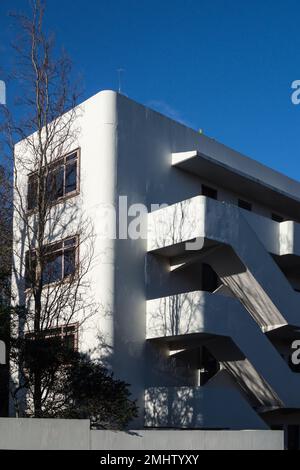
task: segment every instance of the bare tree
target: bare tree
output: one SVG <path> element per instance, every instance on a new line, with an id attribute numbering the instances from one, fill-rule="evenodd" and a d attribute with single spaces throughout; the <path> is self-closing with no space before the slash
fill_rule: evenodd
<path id="1" fill-rule="evenodd" d="M 8 170 L 2 165 L 0 167 L 0 305 L 5 306 L 9 305 L 10 301 L 10 288 L 11 270 L 12 248 L 12 214 L 11 191 L 10 175 Z"/>
<path id="2" fill-rule="evenodd" d="M 89 272 L 94 255 L 93 248 L 94 235 L 91 221 L 82 214 L 79 191 L 79 175 L 80 153 L 77 149 L 77 141 L 80 130 L 77 123 L 82 111 L 77 104 L 78 92 L 71 82 L 71 63 L 66 55 L 57 53 L 52 37 L 44 33 L 43 20 L 45 6 L 43 0 L 31 0 L 32 16 L 15 14 L 21 34 L 14 46 L 18 59 L 17 67 L 14 77 L 23 89 L 22 98 L 17 101 L 21 108 L 21 118 L 16 123 L 7 108 L 1 107 L 4 115 L 5 146 L 14 154 L 14 228 L 12 293 L 15 307 L 12 311 L 12 330 L 11 361 L 14 372 L 14 383 L 11 391 L 17 414 L 39 417 L 49 413 L 53 399 L 53 386 L 63 372 L 70 348 L 76 349 L 77 331 L 90 316 L 94 314 L 96 307 L 92 297 L 86 297 L 89 290 Z"/>
<path id="3" fill-rule="evenodd" d="M 0 416 L 7 416 L 8 410 L 8 395 L 9 373 L 8 360 L 10 323 L 9 325 L 10 311 L 10 300 L 11 270 L 12 248 L 12 215 L 11 192 L 11 185 L 9 179 L 9 173 L 4 166 L 0 166 L 0 342 L 4 342 L 1 344 L 6 354 L 5 365 L 2 357 L 0 361 Z"/>

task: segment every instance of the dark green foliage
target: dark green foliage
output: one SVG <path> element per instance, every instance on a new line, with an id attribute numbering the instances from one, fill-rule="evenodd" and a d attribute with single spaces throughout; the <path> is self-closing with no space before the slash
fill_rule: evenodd
<path id="1" fill-rule="evenodd" d="M 137 416 L 137 407 L 136 402 L 131 399 L 128 384 L 114 378 L 113 374 L 99 363 L 92 361 L 87 355 L 78 355 L 72 362 L 66 373 L 65 381 L 63 384 L 62 390 L 65 395 L 65 407 L 60 416 L 70 418 L 89 418 L 93 428 L 118 429 L 124 429 L 133 418 Z"/>
<path id="2" fill-rule="evenodd" d="M 115 378 L 112 373 L 96 360 L 92 360 L 89 356 L 77 352 L 72 349 L 60 338 L 52 338 L 34 335 L 28 335 L 24 338 L 19 337 L 12 341 L 12 349 L 18 355 L 16 363 L 21 364 L 24 372 L 23 385 L 25 389 L 30 388 L 30 384 L 34 382 L 34 378 L 38 375 L 41 381 L 42 399 L 42 405 L 39 417 L 46 418 L 90 419 L 92 428 L 103 429 L 125 429 L 133 418 L 137 416 L 137 406 L 135 401 L 131 399 L 128 384 Z M 32 417 L 37 415 L 29 402 L 25 416 Z"/>

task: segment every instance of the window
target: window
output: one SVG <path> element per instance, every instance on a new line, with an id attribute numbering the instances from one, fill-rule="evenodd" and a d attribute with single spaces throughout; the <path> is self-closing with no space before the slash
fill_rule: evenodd
<path id="1" fill-rule="evenodd" d="M 217 275 L 210 265 L 203 263 L 202 266 L 202 290 L 205 291 L 210 292 L 214 292 L 220 285 L 220 281 Z"/>
<path id="2" fill-rule="evenodd" d="M 43 330 L 41 334 L 42 338 L 40 341 L 45 341 L 47 345 L 51 345 L 51 344 L 55 345 L 59 341 L 68 349 L 75 352 L 78 348 L 78 323 L 71 324 Z M 35 340 L 35 334 L 32 332 L 30 332 L 25 334 L 26 340 L 32 341 Z"/>
<path id="3" fill-rule="evenodd" d="M 199 386 L 204 386 L 220 369 L 220 365 L 216 359 L 212 356 L 210 352 L 205 346 L 201 346 L 199 350 L 198 366 L 197 367 L 199 371 Z"/>
<path id="4" fill-rule="evenodd" d="M 78 324 L 69 324 L 71 325 L 56 327 L 58 328 L 52 328 L 45 330 L 44 334 L 45 339 L 49 341 L 61 340 L 62 343 L 69 349 L 75 351 L 78 347 Z"/>
<path id="5" fill-rule="evenodd" d="M 42 278 L 43 285 L 61 281 L 75 274 L 76 272 L 78 244 L 78 238 L 77 236 L 69 238 L 62 241 L 43 246 L 43 252 L 42 256 L 44 263 Z M 26 271 L 25 278 L 25 286 L 27 289 L 31 287 L 34 282 L 36 271 L 36 252 L 34 250 L 26 252 L 25 271 Z"/>
<path id="6" fill-rule="evenodd" d="M 277 214 L 273 213 L 272 213 L 271 217 L 273 221 L 279 222 L 280 223 L 284 221 L 284 218 L 281 216 Z"/>
<path id="7" fill-rule="evenodd" d="M 79 189 L 79 149 L 69 154 L 50 164 L 45 171 L 44 184 L 40 185 L 45 188 L 44 190 L 47 204 L 52 204 L 61 199 L 78 193 Z M 33 210 L 37 207 L 38 197 L 38 177 L 36 172 L 28 176 L 27 205 L 28 210 Z"/>
<path id="8" fill-rule="evenodd" d="M 218 191 L 213 188 L 209 187 L 205 185 L 202 185 L 202 195 L 206 196 L 206 197 L 217 200 L 218 198 Z"/>
<path id="9" fill-rule="evenodd" d="M 252 204 L 244 200 L 240 199 L 238 201 L 238 206 L 243 209 L 248 211 L 252 211 Z"/>
<path id="10" fill-rule="evenodd" d="M 37 203 L 37 195 L 38 179 L 36 174 L 33 174 L 28 177 L 27 197 L 27 206 L 28 210 L 31 210 L 35 208 Z"/>

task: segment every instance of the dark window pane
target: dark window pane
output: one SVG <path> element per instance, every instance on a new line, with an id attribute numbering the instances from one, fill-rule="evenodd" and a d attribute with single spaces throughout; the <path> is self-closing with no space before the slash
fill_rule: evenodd
<path id="1" fill-rule="evenodd" d="M 64 241 L 64 245 L 65 247 L 69 247 L 72 246 L 72 247 L 76 246 L 76 239 L 77 241 L 76 237 L 73 237 Z"/>
<path id="2" fill-rule="evenodd" d="M 49 173 L 47 179 L 46 192 L 47 190 L 47 198 L 49 202 L 52 202 L 63 196 L 63 186 L 64 172 L 64 168 L 65 167 L 61 166 L 57 168 L 56 168 Z"/>
<path id="3" fill-rule="evenodd" d="M 28 210 L 33 210 L 37 205 L 37 175 L 30 175 L 28 179 L 27 198 L 27 206 Z"/>
<path id="4" fill-rule="evenodd" d="M 47 257 L 47 259 L 45 263 L 43 274 L 43 284 L 48 284 L 54 282 L 60 281 L 62 278 L 62 254 L 58 254 L 51 256 Z"/>
<path id="5" fill-rule="evenodd" d="M 76 265 L 76 253 L 74 248 L 72 249 L 66 250 L 64 253 L 64 277 L 71 275 L 75 273 Z"/>
<path id="6" fill-rule="evenodd" d="M 77 153 L 75 153 L 77 152 L 73 153 L 67 156 L 66 158 L 66 162 L 68 162 L 73 161 L 77 159 Z"/>
<path id="7" fill-rule="evenodd" d="M 213 292 L 219 287 L 220 283 L 219 279 L 217 275 L 210 265 L 203 263 L 202 268 L 202 290 L 204 291 Z"/>
<path id="8" fill-rule="evenodd" d="M 35 258 L 35 254 L 28 251 L 27 250 L 25 257 L 25 287 L 26 289 L 31 288 L 34 282 L 35 278 L 36 263 Z"/>
<path id="9" fill-rule="evenodd" d="M 45 333 L 45 337 L 53 337 L 57 336 L 56 337 L 61 335 L 61 328 L 53 328 L 45 330 L 44 335 Z"/>
<path id="10" fill-rule="evenodd" d="M 61 345 L 73 351 L 77 349 L 78 337 L 78 325 L 73 325 L 66 328 L 62 327 L 54 328 L 47 329 L 42 332 L 41 338 L 36 339 L 34 333 L 26 333 L 25 337 L 26 341 L 26 348 L 29 353 L 31 353 L 31 357 L 35 357 L 39 352 L 43 351 L 47 354 L 51 353 L 51 348 L 53 348 L 53 351 L 57 350 L 57 347 Z M 64 360 L 68 361 L 67 356 Z M 69 362 L 65 362 L 66 364 Z"/>
<path id="11" fill-rule="evenodd" d="M 64 175 L 64 171 L 62 166 L 61 168 L 56 171 L 55 174 L 55 190 L 56 198 L 62 197 L 63 195 L 63 191 Z"/>
<path id="12" fill-rule="evenodd" d="M 274 213 L 272 215 L 272 220 L 280 223 L 284 221 L 284 218 L 281 216 Z"/>
<path id="13" fill-rule="evenodd" d="M 218 196 L 218 191 L 213 188 L 203 185 L 202 186 L 202 195 L 207 196 L 205 197 L 211 198 L 217 200 Z"/>
<path id="14" fill-rule="evenodd" d="M 203 345 L 200 349 L 200 361 L 199 366 L 198 366 L 201 371 L 200 376 L 200 382 L 201 386 L 205 385 L 208 381 L 210 379 L 220 370 L 220 366 L 217 360 L 213 357 L 208 349 L 204 346 Z"/>
<path id="15" fill-rule="evenodd" d="M 243 209 L 248 211 L 252 211 L 252 204 L 246 201 L 239 199 L 238 202 L 238 206 Z"/>
<path id="16" fill-rule="evenodd" d="M 25 259 L 25 287 L 26 289 L 30 287 L 30 265 L 29 256 L 30 256 L 29 252 L 26 252 Z"/>
<path id="17" fill-rule="evenodd" d="M 68 164 L 66 166 L 66 173 L 65 190 L 65 194 L 67 194 L 76 190 L 77 188 L 77 162 L 75 161 L 74 163 Z"/>
<path id="18" fill-rule="evenodd" d="M 75 348 L 75 336 L 73 334 L 69 334 L 65 336 L 64 337 L 64 344 L 66 348 L 72 351 L 73 350 L 74 352 Z"/>
<path id="19" fill-rule="evenodd" d="M 67 334 L 75 334 L 76 330 L 76 326 L 72 325 L 68 325 L 70 326 L 64 327 L 64 333 Z"/>
<path id="20" fill-rule="evenodd" d="M 52 202 L 53 201 L 54 183 L 53 172 L 51 171 L 48 175 L 46 179 L 46 197 L 48 202 Z"/>
<path id="21" fill-rule="evenodd" d="M 76 267 L 76 259 L 77 237 L 73 237 L 63 241 L 44 246 L 43 249 L 43 255 L 45 259 L 43 271 L 43 277 L 42 281 L 44 285 L 59 281 L 66 277 L 75 273 Z M 36 264 L 36 256 L 33 250 L 30 255 L 28 251 L 25 257 L 25 284 L 26 288 L 30 288 L 35 280 Z"/>
<path id="22" fill-rule="evenodd" d="M 48 255 L 52 255 L 58 251 L 62 250 L 63 244 L 63 242 L 57 242 L 55 243 L 54 243 L 47 245 L 43 247 L 44 251 L 44 255 L 46 256 Z"/>

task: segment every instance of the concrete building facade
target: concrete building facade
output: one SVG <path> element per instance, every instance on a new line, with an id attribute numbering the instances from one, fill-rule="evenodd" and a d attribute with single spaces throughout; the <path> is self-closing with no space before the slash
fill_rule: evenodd
<path id="1" fill-rule="evenodd" d="M 140 415 L 135 428 L 241 430 L 288 429 L 292 440 L 298 445 L 300 418 L 300 371 L 292 358 L 300 336 L 300 183 L 258 163 L 189 128 L 112 91 L 102 91 L 82 104 L 82 115 L 77 119 L 80 130 L 76 144 L 72 150 L 80 153 L 80 183 L 72 199 L 78 211 L 89 217 L 93 227 L 95 260 L 89 272 L 92 293 L 98 306 L 97 311 L 79 331 L 78 344 L 83 351 L 94 348 L 108 360 L 116 375 L 130 384 L 133 395 L 138 399 Z M 72 223 L 68 223 L 55 241 L 72 237 Z M 21 174 L 25 198 L 28 185 L 28 174 Z M 68 221 L 68 211 L 63 202 L 59 205 L 64 220 Z M 21 250 L 22 236 L 15 239 L 15 248 Z M 20 222 L 15 215 L 15 234 Z"/>

